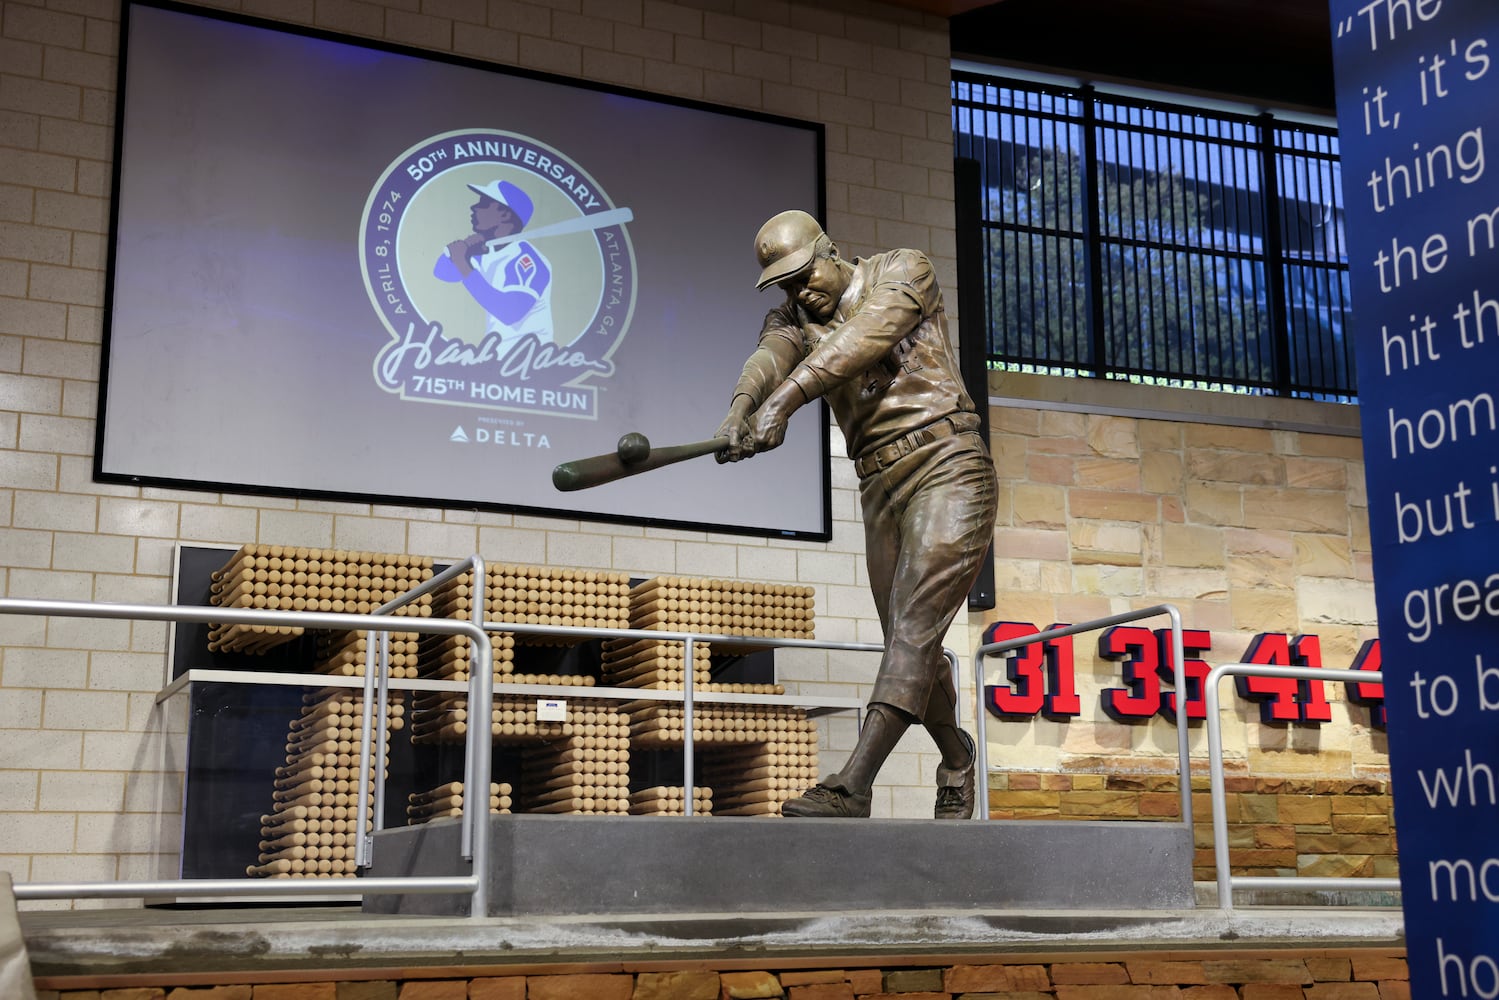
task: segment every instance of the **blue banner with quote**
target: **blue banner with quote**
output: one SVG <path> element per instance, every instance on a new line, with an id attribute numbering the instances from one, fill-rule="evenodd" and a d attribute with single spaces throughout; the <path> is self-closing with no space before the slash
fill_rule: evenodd
<path id="1" fill-rule="evenodd" d="M 1499 401 L 1499 175 L 1487 172 L 1487 140 L 1499 138 L 1499 7 L 1491 0 L 1330 0 L 1343 183 L 1374 573 L 1382 652 L 1412 997 L 1499 997 Z"/>

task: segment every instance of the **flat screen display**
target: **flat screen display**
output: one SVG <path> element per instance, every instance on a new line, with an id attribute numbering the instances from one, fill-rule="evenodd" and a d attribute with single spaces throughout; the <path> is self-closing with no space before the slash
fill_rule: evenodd
<path id="1" fill-rule="evenodd" d="M 611 452 L 627 432 L 664 447 L 711 438 L 777 291 L 757 292 L 753 237 L 763 220 L 793 206 L 823 216 L 823 132 L 819 125 L 567 81 L 168 4 L 125 4 L 107 316 L 95 472 L 100 481 L 483 509 L 815 539 L 831 534 L 826 407 L 799 411 L 781 449 L 729 466 L 703 457 L 589 489 L 559 492 L 551 474 L 560 462 Z"/>

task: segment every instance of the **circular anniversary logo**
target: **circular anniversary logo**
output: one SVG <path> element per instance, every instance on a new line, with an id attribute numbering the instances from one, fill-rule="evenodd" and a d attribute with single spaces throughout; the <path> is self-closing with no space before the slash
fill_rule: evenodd
<path id="1" fill-rule="evenodd" d="M 630 208 L 615 206 L 592 177 L 560 152 L 524 135 L 476 128 L 446 133 L 417 143 L 395 160 L 372 188 L 361 219 L 360 261 L 369 298 L 391 337 L 373 361 L 378 386 L 407 399 L 586 418 L 596 415 L 596 389 L 588 381 L 613 375 L 612 356 L 627 333 L 636 295 L 636 266 L 626 225 L 633 218 Z"/>

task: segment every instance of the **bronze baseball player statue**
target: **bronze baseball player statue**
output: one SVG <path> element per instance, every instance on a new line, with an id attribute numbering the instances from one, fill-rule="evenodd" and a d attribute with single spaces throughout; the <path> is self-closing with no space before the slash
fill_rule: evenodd
<path id="1" fill-rule="evenodd" d="M 783 806 L 783 815 L 803 817 L 864 817 L 870 814 L 872 784 L 879 769 L 911 723 L 922 723 L 940 750 L 935 817 L 968 819 L 975 805 L 974 744 L 955 722 L 956 690 L 941 646 L 944 634 L 976 578 L 992 537 L 996 506 L 996 477 L 973 400 L 964 388 L 957 357 L 948 338 L 942 296 L 929 258 L 908 248 L 846 262 L 813 216 L 790 210 L 768 220 L 756 236 L 755 251 L 762 270 L 756 287 L 778 286 L 787 297 L 766 316 L 756 349 L 746 362 L 718 436 L 728 440 L 719 460 L 737 461 L 781 445 L 791 413 L 819 397 L 826 399 L 846 439 L 859 480 L 869 579 L 885 636 L 885 651 L 857 743 L 843 769 Z"/>

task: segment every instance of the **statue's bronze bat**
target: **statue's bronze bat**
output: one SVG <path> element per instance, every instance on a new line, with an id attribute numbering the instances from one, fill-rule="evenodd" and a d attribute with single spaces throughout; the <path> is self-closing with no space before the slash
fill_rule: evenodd
<path id="1" fill-rule="evenodd" d="M 721 437 L 685 444 L 658 448 L 652 447 L 644 434 L 629 433 L 621 437 L 615 452 L 561 463 L 553 470 L 552 481 L 558 491 L 574 491 L 593 487 L 690 459 L 717 452 L 728 446 L 728 438 Z"/>

